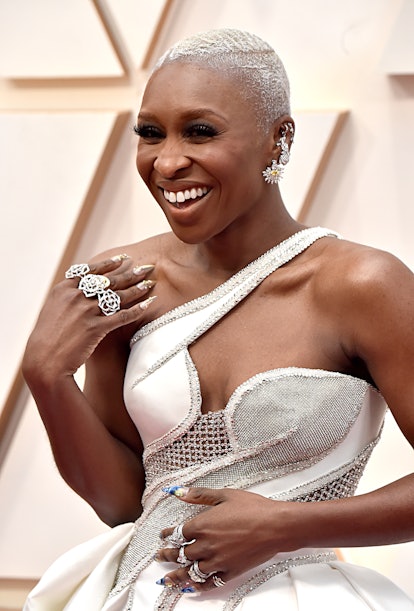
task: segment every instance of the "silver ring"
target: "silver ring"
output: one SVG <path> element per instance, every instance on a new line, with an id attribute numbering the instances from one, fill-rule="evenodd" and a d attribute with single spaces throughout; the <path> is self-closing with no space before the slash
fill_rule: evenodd
<path id="1" fill-rule="evenodd" d="M 88 264 L 73 264 L 75 265 L 71 265 L 65 273 L 65 278 L 69 279 L 77 277 L 82 277 L 90 273 L 90 268 Z"/>
<path id="2" fill-rule="evenodd" d="M 212 578 L 212 580 L 215 586 L 218 587 L 222 587 L 226 585 L 226 582 L 218 576 L 215 573 Z"/>
<path id="3" fill-rule="evenodd" d="M 208 578 L 212 575 L 214 575 L 214 571 L 209 573 L 205 573 L 199 568 L 199 564 L 198 560 L 195 560 L 188 570 L 188 573 L 191 580 L 197 583 L 205 583 Z"/>
<path id="4" fill-rule="evenodd" d="M 110 286 L 110 279 L 103 275 L 88 274 L 82 277 L 77 287 L 84 292 L 85 297 L 94 297 L 98 295 Z"/>
<path id="5" fill-rule="evenodd" d="M 104 315 L 108 316 L 117 313 L 121 308 L 121 301 L 119 295 L 115 292 L 109 289 L 103 291 L 98 294 L 98 305 Z"/>
<path id="6" fill-rule="evenodd" d="M 185 552 L 185 547 L 189 544 L 184 544 L 179 548 L 179 553 L 177 559 L 177 563 L 181 564 L 185 566 L 189 566 L 192 562 L 186 557 Z"/>
<path id="7" fill-rule="evenodd" d="M 176 526 L 171 534 L 165 539 L 174 547 L 180 548 L 183 544 L 188 543 L 188 542 L 184 536 L 182 531 L 183 527 L 183 524 L 179 524 L 181 525 Z"/>

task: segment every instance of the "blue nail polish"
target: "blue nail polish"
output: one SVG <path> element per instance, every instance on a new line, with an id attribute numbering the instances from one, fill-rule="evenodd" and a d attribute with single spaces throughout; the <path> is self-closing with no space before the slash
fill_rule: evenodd
<path id="1" fill-rule="evenodd" d="M 181 488 L 181 486 L 177 485 L 173 486 L 167 487 L 162 488 L 163 492 L 165 492 L 169 494 L 174 495 L 177 490 Z"/>
<path id="2" fill-rule="evenodd" d="M 165 581 L 164 577 L 156 581 L 156 584 L 159 585 L 163 586 L 165 585 Z"/>
<path id="3" fill-rule="evenodd" d="M 183 593 L 194 593 L 196 590 L 192 587 L 184 587 L 186 588 L 182 588 L 181 591 Z"/>

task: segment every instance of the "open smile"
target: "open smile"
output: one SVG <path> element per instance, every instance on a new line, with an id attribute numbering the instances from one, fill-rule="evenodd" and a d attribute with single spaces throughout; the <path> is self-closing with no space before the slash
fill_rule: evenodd
<path id="1" fill-rule="evenodd" d="M 176 207 L 178 208 L 182 208 L 186 207 L 195 201 L 203 197 L 209 192 L 209 188 L 205 187 L 200 187 L 188 189 L 180 191 L 169 191 L 165 189 L 162 189 L 163 194 L 165 199 Z"/>

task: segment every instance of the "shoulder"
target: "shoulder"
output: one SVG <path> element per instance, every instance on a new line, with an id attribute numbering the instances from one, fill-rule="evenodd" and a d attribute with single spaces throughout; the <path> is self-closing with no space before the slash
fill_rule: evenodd
<path id="1" fill-rule="evenodd" d="M 179 242 L 171 231 L 166 233 L 152 236 L 139 242 L 113 247 L 95 255 L 91 260 L 94 261 L 100 261 L 121 254 L 125 254 L 132 258 L 137 265 L 144 264 L 155 264 L 161 259 L 169 256 L 173 256 L 174 252 L 179 248 Z"/>
<path id="2" fill-rule="evenodd" d="M 414 352 L 414 274 L 404 263 L 395 256 L 385 251 L 342 240 L 332 241 L 321 251 L 321 261 L 315 274 L 314 291 L 314 302 L 321 315 L 321 320 L 333 322 L 340 338 L 342 346 L 349 355 L 359 356 L 367 363 L 385 361 L 387 353 L 396 356 L 404 345 L 404 360 L 410 360 L 406 354 Z"/>
<path id="3" fill-rule="evenodd" d="M 414 291 L 414 274 L 403 262 L 391 253 L 378 249 L 345 240 L 331 240 L 321 249 L 315 275 L 315 289 L 319 297 L 337 298 L 346 303 L 353 302 L 360 303 L 369 302 L 373 297 L 393 299 L 405 292 Z"/>

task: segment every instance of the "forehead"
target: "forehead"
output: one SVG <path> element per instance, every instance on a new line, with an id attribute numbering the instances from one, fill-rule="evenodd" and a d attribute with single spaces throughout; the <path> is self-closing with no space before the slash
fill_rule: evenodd
<path id="1" fill-rule="evenodd" d="M 175 62 L 161 67 L 151 77 L 147 85 L 143 96 L 141 108 L 141 113 L 176 112 L 190 112 L 195 108 L 205 108 L 226 117 L 236 114 L 254 113 L 253 106 L 237 77 L 227 74 L 222 74 L 216 70 L 191 63 L 183 62 Z"/>

